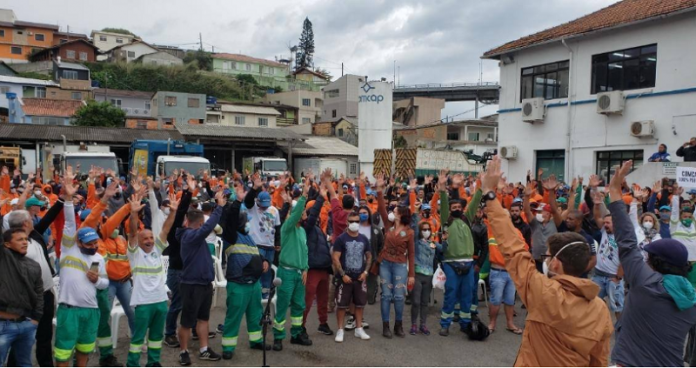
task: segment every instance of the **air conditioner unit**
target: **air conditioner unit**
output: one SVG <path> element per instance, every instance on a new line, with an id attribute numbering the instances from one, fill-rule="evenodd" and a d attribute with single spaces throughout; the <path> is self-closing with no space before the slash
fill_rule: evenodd
<path id="1" fill-rule="evenodd" d="M 143 110 L 143 114 L 149 115 L 149 110 Z"/>
<path id="2" fill-rule="evenodd" d="M 500 154 L 503 158 L 511 160 L 516 159 L 518 154 L 518 150 L 516 146 L 505 146 L 500 148 Z"/>
<path id="3" fill-rule="evenodd" d="M 522 119 L 524 122 L 528 122 L 532 123 L 537 122 L 543 122 L 545 115 L 545 107 L 543 98 L 533 98 L 522 100 Z"/>
<path id="4" fill-rule="evenodd" d="M 638 121 L 632 123 L 630 128 L 632 136 L 637 137 L 654 137 L 654 123 L 651 119 L 647 121 Z"/>
<path id="5" fill-rule="evenodd" d="M 597 93 L 597 112 L 600 114 L 611 115 L 615 114 L 620 115 L 623 113 L 625 100 L 622 91 L 610 91 L 612 92 Z"/>

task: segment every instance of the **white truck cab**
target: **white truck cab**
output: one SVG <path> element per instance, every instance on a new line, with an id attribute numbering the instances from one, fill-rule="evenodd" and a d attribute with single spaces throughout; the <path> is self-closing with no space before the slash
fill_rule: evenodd
<path id="1" fill-rule="evenodd" d="M 171 176 L 175 170 L 184 170 L 188 173 L 198 176 L 200 170 L 204 170 L 210 172 L 210 163 L 208 159 L 202 157 L 188 156 L 160 156 L 157 158 L 156 169 L 157 175 Z"/>

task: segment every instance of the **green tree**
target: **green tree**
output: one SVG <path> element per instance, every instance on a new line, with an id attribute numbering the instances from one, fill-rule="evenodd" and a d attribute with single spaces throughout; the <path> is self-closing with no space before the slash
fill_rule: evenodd
<path id="1" fill-rule="evenodd" d="M 50 75 L 48 75 L 36 72 L 21 72 L 16 74 L 18 77 L 29 78 L 45 80 L 50 80 L 52 79 Z"/>
<path id="2" fill-rule="evenodd" d="M 72 125 L 79 126 L 102 127 L 123 127 L 126 115 L 124 111 L 112 105 L 108 102 L 98 102 L 91 99 L 87 104 L 76 111 Z"/>
<path id="3" fill-rule="evenodd" d="M 188 51 L 186 55 L 183 60 L 185 64 L 193 63 L 197 66 L 199 70 L 213 71 L 213 62 L 211 54 L 202 50 L 195 51 Z"/>
<path id="4" fill-rule="evenodd" d="M 107 32 L 121 34 L 134 36 L 135 37 L 139 37 L 127 29 L 110 27 L 105 27 L 107 28 L 104 28 L 100 31 Z"/>
<path id="5" fill-rule="evenodd" d="M 300 54 L 298 58 L 297 63 L 298 68 L 312 67 L 313 63 L 313 55 L 315 50 L 313 30 L 311 21 L 307 17 L 304 21 L 303 26 L 303 30 L 301 34 L 299 48 L 300 50 Z"/>
<path id="6" fill-rule="evenodd" d="M 328 70 L 317 67 L 314 71 L 327 77 L 330 82 L 333 78 L 333 77 Z"/>

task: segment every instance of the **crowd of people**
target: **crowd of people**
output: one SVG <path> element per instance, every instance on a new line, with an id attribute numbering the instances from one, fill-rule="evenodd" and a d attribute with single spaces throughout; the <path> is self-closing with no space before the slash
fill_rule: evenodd
<path id="1" fill-rule="evenodd" d="M 8 365 L 31 366 L 33 346 L 39 366 L 87 366 L 89 355 L 98 348 L 100 366 L 123 366 L 113 351 L 110 321 L 112 304 L 118 298 L 128 321 L 130 341 L 126 365 L 140 366 L 142 353 L 147 351 L 147 366 L 161 366 L 162 345 L 178 349 L 180 365 L 192 365 L 192 355 L 207 361 L 233 360 L 244 316 L 250 349 L 282 351 L 290 314 L 290 344 L 312 346 L 306 323 L 315 304 L 319 322 L 317 335 L 330 335 L 339 344 L 351 330 L 356 339 L 369 340 L 363 309 L 379 301 L 384 339 L 431 334 L 427 319 L 435 275 L 445 278 L 438 335 L 447 337 L 454 322 L 469 339 L 482 340 L 498 330 L 497 318 L 502 306 L 506 331 L 523 336 L 516 365 L 605 366 L 610 362 L 623 366 L 696 364 L 696 291 L 696 270 L 696 225 L 693 220 L 696 191 L 688 193 L 666 178 L 646 188 L 625 183 L 633 163 L 626 162 L 603 190 L 599 177 L 573 178 L 568 185 L 541 171 L 522 182 L 509 183 L 500 170 L 500 159 L 496 156 L 477 177 L 442 170 L 436 175 L 403 179 L 377 173 L 371 182 L 363 175 L 348 179 L 329 170 L 263 179 L 258 173 L 212 175 L 175 170 L 168 176 L 147 179 L 131 172 L 129 180 L 99 167 L 67 169 L 47 179 L 2 168 L 0 182 L 4 246 L 0 250 L 0 359 Z M 214 327 L 209 324 L 216 279 L 226 279 L 226 311 L 224 323 Z M 261 322 L 264 306 L 276 292 L 271 344 L 264 344 Z M 479 317 L 478 279 L 484 279 L 491 291 L 487 318 Z M 517 297 L 528 313 L 524 329 L 514 323 Z M 218 332 L 222 334 L 220 355 L 210 347 Z M 199 351 L 189 352 L 191 340 L 198 340 Z M 665 146 L 657 160 L 669 161 Z M 410 304 L 410 321 L 403 318 L 406 304 Z M 610 337 L 617 341 L 610 354 Z M 327 317 L 335 311 L 335 323 Z"/>

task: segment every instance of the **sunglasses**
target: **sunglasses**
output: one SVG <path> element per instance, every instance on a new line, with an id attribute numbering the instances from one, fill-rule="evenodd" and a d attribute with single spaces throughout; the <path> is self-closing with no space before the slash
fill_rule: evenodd
<path id="1" fill-rule="evenodd" d="M 354 223 L 358 223 L 360 222 L 359 220 L 355 220 L 353 221 L 349 220 L 348 223 L 350 224 Z"/>

